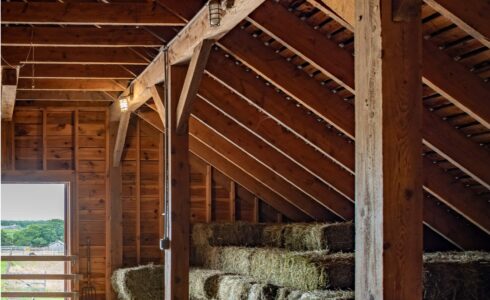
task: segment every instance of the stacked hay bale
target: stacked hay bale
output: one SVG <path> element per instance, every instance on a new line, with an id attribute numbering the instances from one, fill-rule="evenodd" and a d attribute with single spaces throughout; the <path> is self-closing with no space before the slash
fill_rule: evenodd
<path id="1" fill-rule="evenodd" d="M 333 300 L 347 300 L 354 299 L 354 229 L 352 223 L 325 224 L 287 224 L 275 225 L 239 223 L 221 224 L 195 224 L 192 234 L 191 261 L 195 267 L 190 270 L 190 299 L 195 300 Z M 456 299 L 490 299 L 490 252 L 448 252 L 424 254 L 424 299 L 429 300 Z M 163 299 L 163 266 L 148 265 L 140 267 L 118 270 L 113 277 L 113 285 L 120 299 Z"/>
<path id="2" fill-rule="evenodd" d="M 267 284 L 276 287 L 274 297 L 247 298 L 257 299 L 350 299 L 354 285 L 354 229 L 351 222 L 334 224 L 291 224 L 285 225 L 245 224 L 241 223 L 231 224 L 200 224 L 193 227 L 193 260 L 196 265 L 242 276 L 234 275 L 223 281 L 234 287 L 241 281 L 240 293 L 251 289 L 254 284 Z M 429 300 L 456 299 L 490 299 L 490 254 L 486 252 L 447 252 L 424 254 L 424 299 Z M 217 299 L 232 299 L 220 298 L 218 293 Z M 240 232 L 247 232 L 246 236 Z"/>
<path id="3" fill-rule="evenodd" d="M 216 299 L 239 300 L 243 299 L 256 300 L 301 300 L 349 300 L 354 299 L 354 295 L 352 291 L 311 291 L 307 292 L 280 287 L 259 281 L 252 277 L 227 273 L 215 270 L 199 269 L 192 269 L 190 275 L 190 300 L 203 300 Z"/>
<path id="4" fill-rule="evenodd" d="M 242 299 L 351 299 L 352 292 L 335 290 L 342 289 L 352 289 L 354 285 L 354 261 L 352 252 L 354 248 L 354 228 L 351 222 L 334 224 L 301 223 L 291 224 L 251 224 L 243 223 L 197 224 L 193 226 L 192 245 L 192 263 L 197 266 L 225 272 L 217 277 L 216 298 L 206 299 L 234 299 L 232 295 L 243 295 Z"/>
<path id="5" fill-rule="evenodd" d="M 161 265 L 156 265 L 151 264 L 147 265 L 130 268 L 123 268 L 115 271 L 112 276 L 112 284 L 113 288 L 118 295 L 119 299 L 145 300 L 152 299 L 163 299 L 164 291 L 164 267 Z"/>

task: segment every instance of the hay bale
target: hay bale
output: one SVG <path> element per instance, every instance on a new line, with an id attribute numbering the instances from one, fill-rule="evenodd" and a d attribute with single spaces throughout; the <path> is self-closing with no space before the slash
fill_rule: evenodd
<path id="1" fill-rule="evenodd" d="M 202 251 L 213 254 L 205 254 L 202 256 L 211 255 L 215 255 L 205 260 L 203 266 L 207 268 L 216 269 L 232 273 L 251 276 L 260 281 L 301 290 L 311 290 L 333 288 L 343 289 L 348 288 L 352 288 L 354 283 L 354 263 L 353 254 L 338 253 L 336 254 L 330 254 L 326 251 L 295 252 L 282 249 L 272 248 L 219 247 L 207 247 Z"/>
<path id="2" fill-rule="evenodd" d="M 195 300 L 206 299 L 213 299 L 217 297 L 219 278 L 226 273 L 217 270 L 199 269 L 195 268 L 191 268 L 189 275 L 189 292 L 190 298 Z"/>
<path id="3" fill-rule="evenodd" d="M 118 298 L 124 300 L 144 300 L 163 299 L 164 291 L 164 268 L 162 265 L 158 265 L 148 264 L 150 265 L 119 269 L 114 272 L 111 279 L 113 288 L 118 295 Z"/>
<path id="4" fill-rule="evenodd" d="M 201 246 L 205 245 L 214 246 L 248 246 L 253 247 L 260 246 L 262 242 L 262 231 L 265 224 L 257 224 L 241 222 L 237 222 L 235 223 L 224 223 L 194 224 L 192 231 L 192 240 L 194 245 Z"/>
<path id="5" fill-rule="evenodd" d="M 339 289 L 353 288 L 354 282 L 354 262 L 353 255 L 340 253 L 336 254 L 329 254 L 325 251 L 293 252 L 284 250 L 263 248 L 265 249 L 258 249 L 252 254 L 251 269 L 250 275 L 257 279 L 277 285 L 305 291 L 310 290 L 333 288 Z"/>
<path id="6" fill-rule="evenodd" d="M 342 223 L 327 224 L 323 223 L 296 223 L 284 225 L 283 234 L 283 247 L 289 250 L 296 251 L 328 250 L 332 252 L 337 252 L 341 251 L 346 252 L 352 252 L 354 249 L 354 228 L 352 222 L 346 222 Z"/>
<path id="7" fill-rule="evenodd" d="M 354 248 L 354 228 L 352 222 L 336 223 L 332 224 L 322 223 L 303 223 L 281 224 L 255 224 L 240 222 L 235 223 L 226 223 L 194 224 L 192 232 L 192 240 L 194 246 L 229 246 L 270 247 L 285 248 L 289 250 L 298 251 L 329 250 L 332 252 L 344 251 L 342 252 L 352 252 Z"/>
<path id="8" fill-rule="evenodd" d="M 428 300 L 445 299 L 463 300 L 464 299 L 490 299 L 490 253 L 486 252 L 478 252 L 469 251 L 465 252 L 437 252 L 424 255 L 424 299 Z"/>
<path id="9" fill-rule="evenodd" d="M 306 292 L 297 290 L 291 290 L 287 288 L 280 288 L 277 292 L 276 300 L 354 300 L 354 291 L 332 290 L 319 290 Z"/>
<path id="10" fill-rule="evenodd" d="M 234 275 L 227 275 L 221 277 L 219 281 L 218 294 L 218 299 L 237 300 L 247 300 L 248 296 L 254 282 L 251 280 L 244 279 L 244 276 Z"/>
<path id="11" fill-rule="evenodd" d="M 284 244 L 283 239 L 283 233 L 285 226 L 282 224 L 272 224 L 264 226 L 262 234 L 262 246 L 269 247 L 282 248 Z"/>

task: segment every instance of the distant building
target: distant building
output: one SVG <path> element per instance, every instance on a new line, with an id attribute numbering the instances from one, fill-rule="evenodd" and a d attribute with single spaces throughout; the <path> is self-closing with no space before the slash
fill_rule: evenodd
<path id="1" fill-rule="evenodd" d="M 65 243 L 59 240 L 54 242 L 53 242 L 47 246 L 48 250 L 53 251 L 60 252 L 64 251 L 65 247 Z"/>

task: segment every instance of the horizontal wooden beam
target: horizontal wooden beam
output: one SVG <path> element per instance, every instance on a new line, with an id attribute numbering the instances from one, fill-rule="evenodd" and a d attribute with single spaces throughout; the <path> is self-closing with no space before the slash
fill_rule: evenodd
<path id="1" fill-rule="evenodd" d="M 101 64 L 108 65 L 112 64 L 123 65 L 147 65 L 150 60 L 147 56 L 143 55 L 144 51 L 139 48 L 105 48 L 64 47 L 60 48 L 56 47 L 8 47 L 2 47 L 2 64 L 17 65 L 29 63 L 38 64 Z"/>
<path id="2" fill-rule="evenodd" d="M 72 261 L 76 260 L 77 256 L 62 256 L 46 255 L 30 256 L 8 255 L 3 255 L 2 257 L 2 261 L 55 261 Z"/>
<path id="3" fill-rule="evenodd" d="M 118 25 L 141 26 L 179 26 L 184 25 L 182 20 L 156 2 L 140 3 L 97 3 L 77 2 L 63 3 L 31 2 L 27 3 L 17 2 L 2 3 L 2 24 L 59 24 L 82 25 Z"/>
<path id="4" fill-rule="evenodd" d="M 80 279 L 81 275 L 75 274 L 1 274 L 2 280 L 73 280 Z"/>
<path id="5" fill-rule="evenodd" d="M 68 298 L 77 299 L 78 297 L 78 292 L 2 292 L 2 297 L 9 298 Z"/>
<path id="6" fill-rule="evenodd" d="M 20 79 L 18 85 L 18 90 L 51 90 L 86 91 L 124 91 L 128 83 L 124 81 L 110 80 L 97 80 L 85 79 L 86 80 L 69 79 Z"/>
<path id="7" fill-rule="evenodd" d="M 83 91 L 48 91 L 26 90 L 22 90 L 17 93 L 16 97 L 17 101 L 32 101 L 30 100 L 39 101 L 61 101 L 65 102 L 78 101 L 101 101 L 112 102 L 115 96 L 105 92 Z"/>
<path id="8" fill-rule="evenodd" d="M 128 66 L 112 65 L 79 65 L 71 64 L 67 65 L 35 64 L 25 64 L 20 70 L 19 78 L 57 79 L 108 79 L 131 80 L 135 78 L 140 73 L 144 67 L 140 66 L 126 65 Z"/>
<path id="9" fill-rule="evenodd" d="M 19 68 L 3 68 L 2 66 L 1 73 L 1 119 L 8 121 L 12 120 L 14 109 L 16 97 L 18 81 L 19 73 Z"/>
<path id="10" fill-rule="evenodd" d="M 157 48 L 162 46 L 164 41 L 149 32 L 142 29 L 132 28 L 117 28 L 107 27 L 101 28 L 87 27 L 2 27 L 2 46 L 30 46 L 41 47 L 45 46 L 52 47 L 150 47 Z"/>
<path id="11" fill-rule="evenodd" d="M 431 6 L 435 10 L 447 18 L 470 35 L 479 40 L 485 47 L 490 48 L 490 25 L 484 12 L 490 11 L 490 1 L 474 0 L 463 1 L 455 0 L 424 0 L 424 2 Z"/>

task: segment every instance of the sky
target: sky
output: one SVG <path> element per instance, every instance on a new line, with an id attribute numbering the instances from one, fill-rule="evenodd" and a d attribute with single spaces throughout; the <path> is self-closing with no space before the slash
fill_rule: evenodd
<path id="1" fill-rule="evenodd" d="M 1 216 L 1 220 L 37 220 L 64 219 L 64 184 L 1 184 L 0 202 Z"/>

